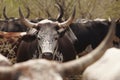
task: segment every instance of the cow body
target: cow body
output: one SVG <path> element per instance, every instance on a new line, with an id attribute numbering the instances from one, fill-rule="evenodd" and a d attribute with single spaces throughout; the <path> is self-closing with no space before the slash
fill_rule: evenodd
<path id="1" fill-rule="evenodd" d="M 120 55 L 120 49 L 115 48 L 111 48 L 109 49 L 108 49 L 102 57 L 103 58 L 101 58 L 93 64 L 88 67 L 84 72 L 83 75 L 83 80 L 119 80 L 120 78 L 119 74 L 120 72 L 120 65 L 119 61 Z"/>
<path id="2" fill-rule="evenodd" d="M 76 22 L 71 24 L 70 27 L 73 32 L 77 38 L 78 41 L 76 41 L 75 45 L 74 45 L 77 52 L 78 53 L 79 53 L 85 50 L 88 45 L 91 45 L 93 49 L 97 47 L 99 44 L 104 38 L 108 31 L 110 24 L 108 21 L 95 21 L 89 20 L 91 21 L 87 20 L 86 22 Z"/>
<path id="3" fill-rule="evenodd" d="M 0 21 L 0 31 L 11 32 L 22 32 L 27 31 L 27 27 L 26 29 L 25 25 L 22 24 L 19 18 L 11 17 L 7 17 L 6 12 L 6 7 L 4 7 L 3 11 L 3 15 L 5 19 L 5 20 Z M 28 13 L 26 17 L 27 19 L 30 15 L 30 11 L 29 7 L 26 7 L 26 8 L 28 12 Z"/>
<path id="4" fill-rule="evenodd" d="M 12 18 L 14 19 L 4 20 L 4 21 L 0 27 L 0 31 L 11 32 L 23 32 L 27 31 L 27 27 L 26 29 L 25 25 L 22 24 L 19 19 L 16 19 Z"/>

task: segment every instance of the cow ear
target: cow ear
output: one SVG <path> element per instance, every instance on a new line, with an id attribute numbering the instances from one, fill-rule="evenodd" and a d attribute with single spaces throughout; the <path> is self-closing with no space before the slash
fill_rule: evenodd
<path id="1" fill-rule="evenodd" d="M 29 42 L 33 41 L 37 38 L 36 35 L 27 34 L 27 35 L 22 36 L 21 40 L 26 41 L 24 42 Z"/>
<path id="2" fill-rule="evenodd" d="M 58 32 L 58 33 L 61 38 L 65 33 L 66 31 L 66 29 L 62 28 L 56 31 Z"/>
<path id="3" fill-rule="evenodd" d="M 120 22 L 120 18 L 116 20 L 116 23 L 119 23 Z"/>

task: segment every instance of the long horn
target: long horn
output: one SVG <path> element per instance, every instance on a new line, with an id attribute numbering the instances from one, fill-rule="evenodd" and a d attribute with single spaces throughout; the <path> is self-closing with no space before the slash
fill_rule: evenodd
<path id="1" fill-rule="evenodd" d="M 30 10 L 28 6 L 26 6 L 27 12 L 28 12 L 26 16 L 26 18 L 29 18 L 30 14 Z"/>
<path id="2" fill-rule="evenodd" d="M 23 23 L 24 24 L 28 27 L 31 28 L 36 26 L 36 24 L 31 22 L 27 19 L 25 19 L 25 18 L 21 11 L 20 6 L 19 9 L 19 13 L 21 20 Z"/>
<path id="3" fill-rule="evenodd" d="M 69 26 L 73 21 L 75 17 L 75 13 L 76 11 L 75 6 L 73 10 L 72 16 L 68 18 L 69 19 L 63 22 L 58 24 L 60 28 L 65 28 Z"/>
<path id="4" fill-rule="evenodd" d="M 60 22 L 62 21 L 62 18 L 64 14 L 62 6 L 58 3 L 54 5 L 58 8 L 59 12 L 59 13 L 56 20 Z"/>
<path id="5" fill-rule="evenodd" d="M 6 20 L 9 19 L 6 14 L 6 6 L 4 6 L 3 11 L 3 15 Z"/>
<path id="6" fill-rule="evenodd" d="M 65 63 L 64 63 L 59 67 L 59 71 L 62 75 L 62 73 L 66 75 L 66 74 L 71 75 L 72 73 L 77 74 L 84 71 L 87 67 L 102 57 L 102 56 L 109 47 L 111 47 L 111 46 L 113 39 L 113 38 L 115 34 L 115 28 L 116 24 L 115 26 L 115 21 L 112 21 L 112 23 L 109 29 L 109 31 L 106 36 L 105 38 L 98 47 L 91 52 L 87 55 L 82 57 L 79 59 L 75 60 Z"/>
<path id="7" fill-rule="evenodd" d="M 46 11 L 48 18 L 51 18 L 51 14 L 49 13 L 48 9 L 44 10 Z"/>

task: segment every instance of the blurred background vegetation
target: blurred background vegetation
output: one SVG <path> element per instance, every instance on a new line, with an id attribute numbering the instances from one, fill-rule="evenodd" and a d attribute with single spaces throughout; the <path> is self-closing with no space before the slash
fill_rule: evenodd
<path id="1" fill-rule="evenodd" d="M 109 17 L 120 18 L 120 0 L 0 0 L 0 18 L 3 18 L 2 11 L 3 13 L 3 7 L 6 6 L 6 12 L 9 17 L 18 17 L 19 19 L 18 8 L 19 7 L 23 8 L 22 9 L 22 13 L 23 12 L 25 16 L 26 12 L 25 6 L 29 6 L 29 7 L 31 11 L 30 19 L 33 19 L 38 17 L 41 18 L 47 18 L 49 17 L 56 18 L 58 13 L 58 9 L 55 7 L 55 3 L 58 2 L 61 4 L 64 10 L 64 18 L 67 19 L 70 15 L 73 9 L 73 6 L 76 6 L 76 18 L 86 18 L 90 19 L 99 18 L 107 18 Z"/>

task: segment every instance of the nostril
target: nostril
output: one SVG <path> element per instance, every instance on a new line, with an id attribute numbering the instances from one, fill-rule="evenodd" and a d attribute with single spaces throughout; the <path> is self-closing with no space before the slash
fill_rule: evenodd
<path id="1" fill-rule="evenodd" d="M 48 52 L 44 52 L 46 53 L 43 53 L 43 55 L 48 56 L 52 56 L 52 53 Z"/>
<path id="2" fill-rule="evenodd" d="M 43 52 L 42 58 L 49 59 L 50 61 L 53 57 L 53 54 L 49 52 L 45 52 L 44 54 Z"/>

